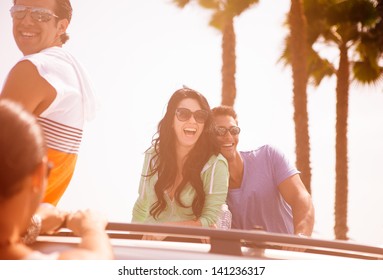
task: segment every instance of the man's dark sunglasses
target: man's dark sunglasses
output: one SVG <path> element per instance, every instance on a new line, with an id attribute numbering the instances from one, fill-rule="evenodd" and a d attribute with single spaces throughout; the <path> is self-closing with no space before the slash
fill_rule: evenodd
<path id="1" fill-rule="evenodd" d="M 232 126 L 229 128 L 224 127 L 220 126 L 216 126 L 214 130 L 216 135 L 219 136 L 225 136 L 229 130 L 229 133 L 233 136 L 238 135 L 240 132 L 240 128 L 237 126 Z"/>

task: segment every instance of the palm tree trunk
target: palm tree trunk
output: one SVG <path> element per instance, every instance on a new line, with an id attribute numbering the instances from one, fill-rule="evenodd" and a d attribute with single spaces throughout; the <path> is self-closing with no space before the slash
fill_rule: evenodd
<path id="1" fill-rule="evenodd" d="M 289 17 L 291 32 L 290 40 L 291 52 L 291 58 L 293 82 L 293 92 L 294 116 L 295 128 L 296 150 L 296 163 L 297 167 L 301 172 L 301 178 L 308 191 L 311 193 L 311 179 L 310 156 L 310 141 L 308 125 L 307 96 L 307 41 L 306 32 L 307 25 L 303 10 L 301 0 L 292 0 Z"/>
<path id="2" fill-rule="evenodd" d="M 340 60 L 337 75 L 337 82 L 336 93 L 337 97 L 336 106 L 336 187 L 335 210 L 335 223 L 334 230 L 336 239 L 348 240 L 347 234 L 348 230 L 347 221 L 348 195 L 348 159 L 347 155 L 348 151 L 347 128 L 349 97 L 349 69 L 348 50 L 345 42 L 340 45 Z"/>
<path id="3" fill-rule="evenodd" d="M 228 18 L 225 25 L 223 32 L 222 43 L 222 62 L 223 60 L 222 69 L 222 98 L 221 105 L 234 106 L 236 95 L 236 82 L 235 78 L 236 72 L 236 38 L 234 30 L 233 22 L 233 18 Z"/>

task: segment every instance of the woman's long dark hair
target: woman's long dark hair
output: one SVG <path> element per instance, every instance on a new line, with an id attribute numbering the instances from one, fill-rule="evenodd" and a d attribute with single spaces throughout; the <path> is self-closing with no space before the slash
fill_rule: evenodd
<path id="1" fill-rule="evenodd" d="M 186 207 L 180 199 L 180 195 L 187 183 L 190 183 L 196 193 L 195 197 L 192 204 L 192 211 L 198 219 L 201 215 L 205 200 L 205 194 L 201 177 L 201 173 L 202 169 L 210 157 L 214 154 L 218 154 L 218 147 L 215 143 L 215 139 L 212 135 L 212 116 L 209 104 L 204 96 L 196 91 L 188 88 L 183 88 L 174 92 L 169 101 L 165 115 L 158 125 L 157 132 L 153 138 L 152 145 L 155 150 L 155 154 L 150 163 L 151 168 L 148 176 L 158 173 L 158 179 L 154 186 L 156 195 L 158 200 L 151 206 L 150 214 L 156 219 L 166 207 L 166 202 L 164 196 L 165 191 L 173 186 L 177 173 L 176 146 L 176 137 L 173 126 L 175 112 L 179 104 L 183 99 L 190 98 L 196 100 L 204 111 L 205 110 L 209 113 L 208 118 L 204 125 L 204 129 L 198 140 L 186 158 L 182 173 L 183 178 L 179 186 L 176 187 L 175 198 L 176 202 L 183 207 Z"/>

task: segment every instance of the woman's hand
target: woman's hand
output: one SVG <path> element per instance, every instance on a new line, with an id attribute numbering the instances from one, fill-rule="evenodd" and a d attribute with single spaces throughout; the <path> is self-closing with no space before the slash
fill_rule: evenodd
<path id="1" fill-rule="evenodd" d="M 78 236 L 82 236 L 86 233 L 90 231 L 104 231 L 108 223 L 107 219 L 99 213 L 89 209 L 85 210 L 79 210 L 75 212 L 68 214 L 66 218 L 66 227 L 71 230 L 72 230 L 74 234 Z"/>
<path id="2" fill-rule="evenodd" d="M 66 217 L 68 212 L 60 210 L 56 207 L 51 204 L 47 203 L 42 203 L 39 207 L 36 212 L 36 214 L 40 216 L 42 221 L 40 234 L 41 233 L 46 233 L 51 234 L 57 231 L 62 227 L 65 222 Z"/>

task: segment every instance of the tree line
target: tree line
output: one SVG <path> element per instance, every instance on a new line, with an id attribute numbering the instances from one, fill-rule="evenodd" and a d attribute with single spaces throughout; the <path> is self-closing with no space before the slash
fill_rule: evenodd
<path id="1" fill-rule="evenodd" d="M 334 230 L 335 238 L 347 240 L 348 176 L 348 141 L 349 87 L 352 82 L 369 85 L 376 84 L 382 80 L 383 74 L 382 60 L 383 54 L 383 0 L 291 0 L 290 9 L 286 17 L 286 27 L 289 31 L 284 43 L 284 49 L 278 61 L 291 68 L 293 85 L 293 98 L 296 150 L 296 166 L 301 172 L 302 180 L 311 194 L 311 187 L 309 117 L 307 107 L 307 87 L 309 83 L 317 87 L 327 77 L 336 76 L 336 130 L 335 153 L 336 157 L 335 172 L 335 221 Z M 194 1 L 201 7 L 212 11 L 209 25 L 219 30 L 222 35 L 222 83 L 221 104 L 230 106 L 234 106 L 237 93 L 235 76 L 236 72 L 236 37 L 234 19 L 258 4 L 260 0 L 173 0 L 174 4 L 182 8 Z M 319 54 L 314 48 L 318 44 L 337 49 L 339 58 L 335 64 Z"/>

